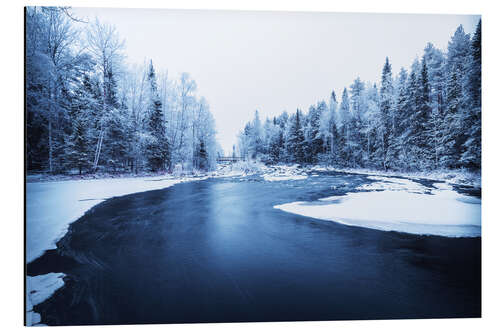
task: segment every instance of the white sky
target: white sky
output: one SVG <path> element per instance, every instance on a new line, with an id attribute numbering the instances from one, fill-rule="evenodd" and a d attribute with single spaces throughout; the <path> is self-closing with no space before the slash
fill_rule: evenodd
<path id="1" fill-rule="evenodd" d="M 177 76 L 182 72 L 189 72 L 198 84 L 198 95 L 206 97 L 216 121 L 218 140 L 228 154 L 236 140 L 236 135 L 253 116 L 257 108 L 262 118 L 276 115 L 285 110 L 292 113 L 298 107 L 306 111 L 310 105 L 327 98 L 333 88 L 339 99 L 344 86 L 349 86 L 358 75 L 363 80 L 378 82 L 385 58 L 389 57 L 394 73 L 398 72 L 401 66 L 408 67 L 416 56 L 421 56 L 427 41 L 445 50 L 449 40 L 459 24 L 463 24 L 466 32 L 472 34 L 480 16 L 454 15 L 381 14 L 276 12 L 228 11 L 200 11 L 149 9 L 72 8 L 77 16 L 93 19 L 96 15 L 103 22 L 115 25 L 122 38 L 126 39 L 127 59 L 129 63 L 142 63 L 144 59 L 152 59 L 157 69 L 168 69 L 170 77 Z"/>

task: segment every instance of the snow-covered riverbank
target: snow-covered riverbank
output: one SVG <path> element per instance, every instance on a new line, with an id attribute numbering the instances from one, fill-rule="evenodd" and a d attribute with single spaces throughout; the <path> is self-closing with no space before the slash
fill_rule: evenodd
<path id="1" fill-rule="evenodd" d="M 181 182 L 203 179 L 207 177 L 190 177 L 176 178 L 169 176 L 157 176 L 153 177 L 96 179 L 38 182 L 27 182 L 26 187 L 26 259 L 28 263 L 40 256 L 47 250 L 56 248 L 56 243 L 66 232 L 69 225 L 80 217 L 89 209 L 108 198 L 146 191 L 162 189 Z M 36 325 L 40 319 L 39 315 L 32 311 L 33 306 L 43 301 L 49 297 L 59 288 L 63 285 L 62 274 L 58 273 L 51 273 L 42 276 L 27 277 L 26 285 L 27 325 Z"/>
<path id="2" fill-rule="evenodd" d="M 406 172 L 386 171 L 366 169 L 332 168 L 334 167 L 312 167 L 311 170 L 334 171 L 355 174 L 392 177 L 402 177 L 412 179 L 422 179 L 438 181 L 442 181 L 450 184 L 472 186 L 476 188 L 481 188 L 481 174 L 468 171 L 464 169 L 450 170 L 439 170 L 415 172 Z"/>
<path id="3" fill-rule="evenodd" d="M 450 237 L 481 237 L 481 199 L 460 194 L 454 191 L 450 185 L 445 183 L 435 183 L 431 188 L 407 179 L 376 176 L 368 176 L 376 182 L 363 185 L 357 188 L 358 192 L 348 193 L 344 196 L 327 197 L 314 202 L 295 202 L 278 205 L 273 207 L 287 212 L 319 219 L 327 220 L 349 225 L 387 231 L 395 231 L 423 235 L 434 235 Z"/>
<path id="4" fill-rule="evenodd" d="M 258 162 L 240 162 L 232 166 L 225 166 L 226 169 L 220 169 L 215 173 L 228 175 L 228 171 L 239 175 L 260 174 L 264 180 L 269 181 L 299 180 L 306 179 L 309 175 L 313 176 L 317 172 L 337 172 L 375 176 L 394 177 L 401 177 L 411 179 L 423 179 L 441 182 L 441 181 L 449 184 L 471 186 L 477 188 L 481 188 L 481 174 L 463 169 L 451 170 L 439 170 L 415 172 L 384 171 L 380 170 L 339 168 L 328 166 L 319 165 L 313 166 L 300 166 L 297 164 L 280 164 L 267 166 Z"/>

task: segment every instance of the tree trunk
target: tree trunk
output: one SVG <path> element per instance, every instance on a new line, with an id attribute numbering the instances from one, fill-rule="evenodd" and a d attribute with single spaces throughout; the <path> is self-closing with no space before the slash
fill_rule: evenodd
<path id="1" fill-rule="evenodd" d="M 95 157 L 94 162 L 93 168 L 95 172 L 97 169 L 98 164 L 101 150 L 104 133 L 104 129 L 102 128 L 101 128 L 99 137 L 96 149 Z"/>
<path id="2" fill-rule="evenodd" d="M 104 127 L 103 122 L 106 112 L 106 74 L 107 72 L 106 67 L 107 69 L 106 63 L 104 63 L 103 78 L 103 95 L 102 93 L 103 99 L 102 97 L 103 106 L 102 111 L 103 109 L 103 114 L 101 115 L 100 124 L 101 127 L 98 141 L 95 154 L 93 169 L 96 171 L 98 165 L 101 149 L 104 133 Z"/>
<path id="3" fill-rule="evenodd" d="M 52 126 L 51 115 L 51 111 L 49 111 L 48 131 L 49 139 L 49 172 L 52 173 L 53 171 L 53 156 L 52 137 Z"/>
<path id="4" fill-rule="evenodd" d="M 53 84 L 49 83 L 49 104 L 48 125 L 49 147 L 49 172 L 52 173 L 53 171 L 53 158 L 52 127 L 52 117 L 54 102 L 54 95 L 52 89 L 52 85 Z"/>

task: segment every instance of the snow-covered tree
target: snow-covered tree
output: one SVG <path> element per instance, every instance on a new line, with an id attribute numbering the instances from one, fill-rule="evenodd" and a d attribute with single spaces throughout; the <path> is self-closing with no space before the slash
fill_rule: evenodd
<path id="1" fill-rule="evenodd" d="M 472 41 L 460 25 L 451 39 L 446 53 L 429 43 L 425 47 L 421 58 L 415 58 L 408 71 L 403 67 L 393 81 L 390 59 L 385 58 L 380 85 L 362 81 L 358 76 L 350 86 L 350 90 L 344 89 L 339 106 L 335 94 L 331 93 L 329 105 L 321 101 L 311 106 L 306 114 L 299 112 L 283 122 L 281 116 L 265 122 L 262 133 L 262 150 L 259 155 L 261 160 L 271 163 L 289 162 L 306 164 L 329 163 L 337 166 L 362 167 L 397 170 L 423 170 L 465 167 L 472 169 L 480 169 L 481 145 L 481 33 L 479 22 Z M 240 136 L 241 151 L 248 151 L 252 146 L 254 124 L 249 122 Z M 280 149 L 283 142 L 285 149 Z"/>
<path id="2" fill-rule="evenodd" d="M 318 159 L 318 155 L 322 153 L 324 148 L 323 144 L 323 140 L 320 129 L 320 124 L 323 114 L 327 112 L 327 106 L 325 102 L 321 101 L 315 106 L 311 106 L 308 113 L 308 125 L 306 139 L 307 143 L 305 151 L 305 159 L 307 163 L 317 163 Z"/>
<path id="3" fill-rule="evenodd" d="M 97 140 L 95 144 L 95 151 L 94 155 L 93 168 L 97 169 L 100 161 L 101 153 L 103 149 L 103 144 L 106 133 L 107 121 L 109 116 L 108 112 L 114 107 L 107 105 L 111 97 L 107 95 L 114 94 L 109 91 L 110 87 L 109 76 L 110 71 L 113 71 L 113 65 L 116 68 L 123 58 L 124 42 L 119 36 L 114 26 L 103 24 L 96 18 L 87 31 L 87 48 L 92 56 L 95 60 L 100 73 L 102 90 L 101 96 L 103 100 L 101 104 L 102 108 L 97 120 L 99 125 Z"/>
<path id="4" fill-rule="evenodd" d="M 465 97 L 465 104 L 467 111 L 463 120 L 466 136 L 466 140 L 463 145 L 462 153 L 459 162 L 465 166 L 474 169 L 480 169 L 481 165 L 481 21 L 478 22 L 472 41 L 470 53 L 468 59 L 464 93 Z"/>
<path id="5" fill-rule="evenodd" d="M 155 73 L 152 61 L 150 63 L 148 77 L 148 81 L 150 85 L 150 96 L 148 112 L 148 131 L 149 136 L 145 150 L 147 156 L 149 168 L 153 171 L 158 171 L 165 170 L 169 161 L 169 146 L 166 136 L 165 123 L 165 119 L 161 102 L 159 97 Z"/>
<path id="6" fill-rule="evenodd" d="M 302 119 L 301 111 L 297 109 L 296 114 L 290 118 L 290 126 L 287 140 L 286 144 L 288 153 L 290 158 L 290 162 L 297 163 L 305 163 L 305 153 L 306 145 L 303 127 L 301 117 Z"/>
<path id="7" fill-rule="evenodd" d="M 71 120 L 71 132 L 65 146 L 64 163 L 67 170 L 77 169 L 79 174 L 90 169 L 92 165 L 90 139 L 88 132 L 89 126 L 89 118 L 91 114 L 90 109 L 96 105 L 92 92 L 92 88 L 89 76 L 85 74 L 73 95 L 71 101 L 70 122 Z"/>
<path id="8" fill-rule="evenodd" d="M 419 163 L 418 169 L 423 170 L 428 169 L 433 161 L 431 153 L 432 152 L 430 143 L 431 143 L 432 132 L 431 121 L 431 111 L 430 88 L 427 65 L 424 57 L 422 61 L 420 74 L 418 78 L 418 88 L 415 101 L 416 108 L 414 118 L 411 120 L 414 125 L 414 151 L 416 159 Z"/>
<path id="9" fill-rule="evenodd" d="M 27 7 L 26 12 L 26 89 L 27 171 L 70 172 L 169 170 L 174 166 L 189 170 L 214 168 L 221 149 L 215 139 L 215 122 L 207 101 L 197 95 L 197 84 L 186 72 L 177 78 L 169 76 L 166 69 L 155 70 L 151 62 L 140 65 L 125 65 L 123 61 L 125 54 L 124 42 L 114 27 L 97 21 L 77 25 L 67 9 L 54 7 Z M 481 168 L 481 21 L 472 38 L 459 26 L 452 37 L 445 52 L 428 43 L 424 48 L 422 57 L 415 60 L 408 73 L 403 67 L 394 80 L 389 59 L 385 59 L 380 83 L 363 82 L 358 76 L 348 89 L 344 89 L 339 106 L 334 92 L 325 101 L 313 102 L 307 113 L 299 111 L 290 116 L 285 112 L 276 117 L 263 119 L 258 112 L 245 126 L 232 154 L 269 163 L 291 162 L 304 164 L 328 163 L 338 166 L 361 167 L 401 170 L 421 170 L 465 167 L 476 170 Z"/>
<path id="10" fill-rule="evenodd" d="M 362 165 L 364 149 L 363 148 L 363 136 L 364 118 L 366 110 L 365 97 L 364 93 L 365 85 L 358 76 L 350 87 L 350 91 L 351 113 L 348 124 L 349 128 L 349 136 L 346 138 L 351 156 L 350 166 Z"/>
<path id="11" fill-rule="evenodd" d="M 394 140 L 392 115 L 393 109 L 393 88 L 392 69 L 387 56 L 383 67 L 380 91 L 380 114 L 376 146 L 376 157 L 381 167 L 385 170 L 388 168 L 390 163 L 389 158 L 395 155 L 388 151 L 391 146 L 391 141 Z"/>
<path id="12" fill-rule="evenodd" d="M 204 169 L 214 168 L 218 146 L 215 137 L 215 123 L 205 99 L 196 97 L 196 83 L 186 72 L 178 79 L 170 79 L 165 69 L 157 75 L 149 64 L 125 66 L 123 59 L 125 55 L 124 41 L 112 25 L 103 24 L 97 19 L 88 23 L 76 21 L 67 8 L 47 7 L 28 7 L 26 11 L 26 59 L 27 167 L 29 171 L 70 172 L 74 170 L 89 171 L 126 171 L 163 170 L 170 167 L 169 152 L 174 152 L 175 162 L 191 168 L 203 165 Z"/>

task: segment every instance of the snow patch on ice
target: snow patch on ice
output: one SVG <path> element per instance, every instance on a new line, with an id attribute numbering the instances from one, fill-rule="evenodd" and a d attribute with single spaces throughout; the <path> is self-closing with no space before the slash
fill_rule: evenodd
<path id="1" fill-rule="evenodd" d="M 240 177 L 244 177 L 257 174 L 263 172 L 267 172 L 269 168 L 259 161 L 254 161 L 250 160 L 248 161 L 239 161 L 235 163 L 223 164 L 219 165 L 215 171 L 211 172 L 210 177 L 215 178 Z"/>
<path id="2" fill-rule="evenodd" d="M 287 212 L 309 217 L 337 222 L 348 225 L 388 231 L 396 231 L 414 234 L 443 236 L 450 237 L 481 237 L 481 199 L 467 196 L 454 192 L 449 184 L 434 184 L 435 189 L 429 189 L 412 181 L 391 178 L 377 177 L 378 182 L 371 184 L 360 186 L 359 190 L 377 189 L 382 191 L 348 193 L 344 196 L 336 196 L 319 199 L 315 202 L 294 202 L 273 206 Z"/>
<path id="3" fill-rule="evenodd" d="M 317 199 L 320 201 L 337 201 L 343 199 L 341 198 L 345 198 L 342 196 L 331 196 L 329 197 Z"/>
<path id="4" fill-rule="evenodd" d="M 307 179 L 307 176 L 305 175 L 296 175 L 288 174 L 278 175 L 270 174 L 267 174 L 263 175 L 264 180 L 269 181 L 276 181 L 295 180 L 300 180 Z"/>
<path id="5" fill-rule="evenodd" d="M 32 277 L 28 276 L 26 282 L 27 286 L 26 297 L 26 316 L 27 326 L 33 326 L 39 324 L 41 319 L 39 314 L 33 311 L 33 306 L 39 304 L 51 296 L 58 289 L 64 285 L 63 278 L 66 275 L 63 273 L 48 273 L 50 274 L 41 275 Z"/>
<path id="6" fill-rule="evenodd" d="M 403 177 L 411 179 L 423 179 L 441 181 L 452 184 L 472 186 L 477 188 L 481 188 L 481 176 L 480 172 L 472 172 L 465 169 L 449 170 L 441 170 L 423 171 L 411 172 L 391 171 L 387 171 L 364 169 L 336 168 L 328 166 L 326 167 L 327 171 L 332 171 L 355 174 L 370 175 L 392 177 Z"/>
<path id="7" fill-rule="evenodd" d="M 415 193 L 425 193 L 428 189 L 428 188 L 420 184 L 410 180 L 409 179 L 378 176 L 369 176 L 366 178 L 373 180 L 377 180 L 377 182 L 362 185 L 357 189 L 369 191 L 378 190 L 404 191 Z"/>
<path id="8" fill-rule="evenodd" d="M 317 166 L 314 166 L 308 169 L 311 171 L 330 171 L 334 169 L 330 167 L 315 165 Z"/>

